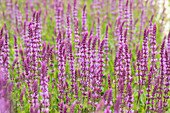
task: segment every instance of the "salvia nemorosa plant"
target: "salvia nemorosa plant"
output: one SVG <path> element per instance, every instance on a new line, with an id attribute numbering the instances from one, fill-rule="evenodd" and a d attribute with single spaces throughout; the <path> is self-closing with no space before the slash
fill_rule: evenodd
<path id="1" fill-rule="evenodd" d="M 30 0 L 20 1 L 8 0 L 4 1 L 0 0 L 0 12 L 3 16 L 0 20 L 0 101 L 2 104 L 0 107 L 0 112 L 5 113 L 15 113 L 19 112 L 36 113 L 52 113 L 56 112 L 65 113 L 120 113 L 168 113 L 170 105 L 169 93 L 170 67 L 170 32 L 167 37 L 164 33 L 164 22 L 166 25 L 166 7 L 162 11 L 163 17 L 157 17 L 158 7 L 156 0 L 92 0 L 74 0 L 70 1 L 64 0 Z"/>

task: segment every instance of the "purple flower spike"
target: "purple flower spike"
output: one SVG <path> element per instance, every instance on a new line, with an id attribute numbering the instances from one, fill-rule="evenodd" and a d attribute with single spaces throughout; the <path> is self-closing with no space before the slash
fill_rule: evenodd
<path id="1" fill-rule="evenodd" d="M 103 70 L 104 65 L 104 61 L 103 54 L 104 53 L 103 49 L 106 39 L 104 39 L 101 43 L 99 48 L 98 49 L 98 70 L 97 68 L 98 71 L 96 79 L 97 79 L 98 93 L 99 93 L 103 90 L 100 88 L 104 85 L 102 85 L 103 79 L 101 78 L 105 75 L 103 75 L 104 68 Z M 100 98 L 100 95 L 98 95 L 98 98 Z"/>
<path id="2" fill-rule="evenodd" d="M 40 85 L 40 90 L 42 90 L 42 93 L 41 91 L 40 96 L 42 96 L 41 104 L 42 102 L 43 104 L 42 111 L 45 112 L 49 112 L 49 98 L 48 85 L 47 70 L 45 61 L 43 62 L 41 62 L 41 78 L 40 76 L 41 80 Z"/>
<path id="3" fill-rule="evenodd" d="M 152 48 L 151 55 L 151 64 L 152 70 L 150 70 L 152 74 L 153 76 L 154 74 L 154 78 L 153 78 L 154 80 L 156 76 L 155 76 L 157 72 L 156 65 L 157 60 L 156 57 L 157 52 L 156 49 L 156 43 L 157 45 L 156 39 L 156 35 L 157 31 L 156 33 L 157 29 L 156 22 L 153 27 L 153 34 L 151 38 L 150 36 L 151 40 L 150 38 L 151 42 L 150 40 L 151 44 L 151 50 Z"/>
<path id="4" fill-rule="evenodd" d="M 109 57 L 108 59 L 109 51 L 108 38 L 108 34 L 109 36 L 108 31 L 108 25 L 106 26 L 105 39 L 106 39 L 105 44 L 105 49 L 104 47 L 106 56 L 105 59 L 106 68 L 107 70 L 108 63 Z"/>
<path id="5" fill-rule="evenodd" d="M 124 17 L 125 27 L 128 31 L 129 27 L 129 12 L 128 8 L 129 0 L 127 0 L 126 3 L 124 10 Z"/>
<path id="6" fill-rule="evenodd" d="M 87 42 L 87 39 L 88 33 L 87 31 L 84 35 L 84 36 L 81 43 L 81 63 L 80 61 L 81 67 L 81 71 L 82 69 L 81 76 L 81 82 L 80 82 L 83 86 L 82 90 L 81 88 L 82 92 L 82 95 L 86 95 L 87 92 L 85 90 L 87 86 L 88 82 L 87 84 L 87 60 L 86 60 L 88 55 L 87 54 L 87 44 L 86 46 Z"/>
<path id="7" fill-rule="evenodd" d="M 121 100 L 121 94 L 119 94 L 115 103 L 114 108 L 114 113 L 119 113 Z"/>
<path id="8" fill-rule="evenodd" d="M 162 90 L 164 89 L 163 85 L 164 85 L 165 76 L 166 72 L 166 66 L 165 68 L 166 63 L 165 60 L 167 59 L 164 58 L 165 54 L 165 39 L 162 43 L 160 50 L 161 48 L 160 55 L 161 55 L 160 60 L 160 73 L 161 77 L 160 80 L 159 93 L 159 98 L 161 99 L 163 95 Z M 162 103 L 161 104 L 162 106 Z"/>
<path id="9" fill-rule="evenodd" d="M 32 86 L 33 92 L 32 99 L 33 97 L 32 101 L 33 105 L 32 104 L 33 108 L 35 108 L 36 110 L 37 104 L 39 108 L 39 103 L 38 90 L 38 82 L 39 81 L 35 80 Z"/>
<path id="10" fill-rule="evenodd" d="M 86 18 L 87 14 L 85 10 L 87 5 L 85 4 L 83 8 L 82 17 L 82 31 L 81 35 L 83 36 L 87 29 L 86 26 Z"/>
<path id="11" fill-rule="evenodd" d="M 167 42 L 167 47 L 169 59 L 170 59 L 170 30 L 168 35 Z"/>
<path id="12" fill-rule="evenodd" d="M 111 88 L 109 91 L 107 103 L 107 106 L 112 106 L 113 104 L 112 100 L 113 102 L 113 92 Z"/>
<path id="13" fill-rule="evenodd" d="M 75 107 L 76 101 L 74 101 L 71 106 L 70 111 L 69 113 L 74 113 L 75 109 Z"/>
<path id="14" fill-rule="evenodd" d="M 70 55 L 69 53 L 70 60 L 69 61 L 70 65 L 70 69 L 71 81 L 72 82 L 71 87 L 71 91 L 73 94 L 74 88 L 74 84 L 76 80 L 75 79 L 75 78 L 74 71 L 75 73 L 74 68 L 74 58 L 72 50 L 72 44 L 70 42 L 70 48 L 69 46 L 70 50 Z"/>
<path id="15" fill-rule="evenodd" d="M 142 70 L 145 77 L 146 75 L 147 70 L 148 72 L 148 65 L 147 67 L 148 63 L 148 56 L 149 58 L 148 53 L 148 32 L 150 32 L 145 29 L 144 32 L 143 44 L 142 48 L 143 52 L 143 69 Z"/>
<path id="16" fill-rule="evenodd" d="M 73 6 L 73 10 L 72 15 L 73 13 L 73 18 L 74 22 L 73 22 L 75 27 L 77 20 L 78 16 L 77 18 L 77 0 L 74 0 Z"/>
<path id="17" fill-rule="evenodd" d="M 65 104 L 64 108 L 64 112 L 62 113 L 67 113 L 67 104 Z"/>
<path id="18" fill-rule="evenodd" d="M 170 90 L 169 91 L 170 82 L 169 84 L 170 76 L 170 60 L 167 59 L 170 59 L 170 57 L 168 57 L 168 50 L 165 51 L 166 67 L 166 73 L 165 80 L 164 84 L 165 84 L 164 94 L 163 98 L 164 96 L 164 103 L 163 101 L 164 107 L 168 107 L 167 101 L 170 97 L 168 94 L 168 93 Z M 169 34 L 169 36 L 170 36 L 170 35 Z"/>

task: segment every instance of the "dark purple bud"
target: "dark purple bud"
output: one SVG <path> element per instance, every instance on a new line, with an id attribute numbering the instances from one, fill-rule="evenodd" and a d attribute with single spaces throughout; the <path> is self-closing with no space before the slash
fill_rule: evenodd
<path id="1" fill-rule="evenodd" d="M 0 33 L 0 40 L 2 38 L 3 34 L 3 26 Z"/>
<path id="2" fill-rule="evenodd" d="M 85 4 L 83 8 L 84 13 L 87 5 L 88 4 Z"/>
<path id="3" fill-rule="evenodd" d="M 17 39 L 15 34 L 13 34 L 14 38 L 14 43 L 16 47 L 17 44 Z"/>
<path id="4" fill-rule="evenodd" d="M 0 51 L 2 47 L 4 42 L 4 38 L 1 38 L 0 41 Z"/>
<path id="5" fill-rule="evenodd" d="M 154 13 L 151 17 L 150 21 L 153 21 L 153 18 L 155 14 Z"/>

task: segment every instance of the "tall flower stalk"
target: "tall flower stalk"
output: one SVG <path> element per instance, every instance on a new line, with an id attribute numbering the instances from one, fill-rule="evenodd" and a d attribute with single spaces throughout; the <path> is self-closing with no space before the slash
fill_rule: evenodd
<path id="1" fill-rule="evenodd" d="M 42 96 L 41 104 L 42 103 L 43 104 L 42 111 L 43 112 L 47 113 L 48 111 L 49 113 L 49 93 L 48 90 L 49 92 L 48 87 L 49 82 L 48 84 L 47 71 L 46 64 L 47 63 L 43 62 L 41 64 L 41 75 L 40 86 L 40 90 L 42 90 L 42 93 L 41 91 L 40 96 Z"/>

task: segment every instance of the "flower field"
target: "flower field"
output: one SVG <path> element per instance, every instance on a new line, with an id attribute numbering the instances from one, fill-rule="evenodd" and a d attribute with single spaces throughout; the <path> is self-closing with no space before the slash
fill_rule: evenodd
<path id="1" fill-rule="evenodd" d="M 160 13 L 158 0 L 0 0 L 0 91 L 0 113 L 170 113 L 170 27 L 168 33 L 165 32 L 166 26 L 170 21 L 167 16 L 167 9 L 164 4 L 166 0 L 162 0 L 162 5 L 163 9 Z"/>

